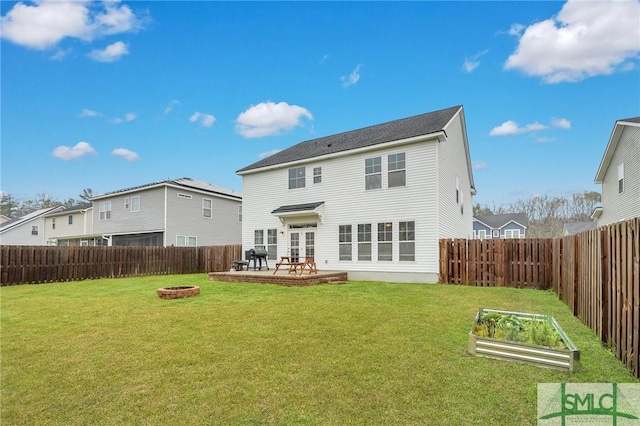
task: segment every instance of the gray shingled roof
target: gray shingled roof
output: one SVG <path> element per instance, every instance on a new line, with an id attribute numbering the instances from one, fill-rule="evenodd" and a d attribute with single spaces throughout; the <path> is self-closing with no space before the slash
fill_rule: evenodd
<path id="1" fill-rule="evenodd" d="M 302 142 L 236 171 L 240 173 L 252 170 L 326 155 L 375 145 L 434 133 L 441 131 L 452 118 L 463 106 L 455 106 L 449 108 L 359 129 Z"/>
<path id="2" fill-rule="evenodd" d="M 88 202 L 86 203 L 82 203 L 69 207 L 65 207 L 64 209 L 51 213 L 47 214 L 47 216 L 51 216 L 68 213 L 72 212 L 85 210 L 92 207 L 92 203 Z"/>
<path id="3" fill-rule="evenodd" d="M 640 116 L 638 117 L 636 117 L 624 119 L 618 120 L 620 122 L 627 122 L 640 123 Z"/>
<path id="4" fill-rule="evenodd" d="M 567 234 L 572 235 L 585 231 L 597 228 L 597 222 L 593 221 L 587 221 L 585 222 L 569 222 L 564 224 Z"/>
<path id="5" fill-rule="evenodd" d="M 472 217 L 476 220 L 492 228 L 493 229 L 497 229 L 501 228 L 509 222 L 513 221 L 527 228 L 528 218 L 526 214 L 522 213 L 511 213 L 509 214 L 483 215 L 476 215 Z"/>
<path id="6" fill-rule="evenodd" d="M 323 200 L 322 202 L 308 203 L 305 204 L 289 205 L 282 206 L 276 209 L 271 212 L 272 214 L 283 213 L 299 212 L 304 211 L 312 211 L 323 204 L 324 204 Z"/>
<path id="7" fill-rule="evenodd" d="M 186 177 L 183 178 L 166 180 L 128 188 L 120 190 L 109 192 L 92 197 L 91 199 L 94 200 L 120 193 L 126 192 L 162 185 L 175 185 L 193 189 L 202 190 L 207 192 L 239 198 L 243 195 L 232 190 L 212 185 L 206 182 Z"/>

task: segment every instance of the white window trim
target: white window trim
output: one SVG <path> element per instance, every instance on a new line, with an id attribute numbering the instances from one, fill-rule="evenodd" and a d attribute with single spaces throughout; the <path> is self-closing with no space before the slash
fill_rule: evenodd
<path id="1" fill-rule="evenodd" d="M 131 202 L 130 207 L 131 205 L 131 210 L 130 210 L 132 213 L 141 211 L 140 210 L 140 196 L 132 196 L 131 198 Z M 136 204 L 133 200 L 137 200 L 137 207 Z"/>
<path id="2" fill-rule="evenodd" d="M 127 210 L 130 208 L 130 198 L 126 197 L 128 198 L 124 198 L 124 209 Z"/>
<path id="3" fill-rule="evenodd" d="M 620 194 L 624 192 L 624 163 L 620 163 L 618 166 L 618 181 L 617 179 L 618 187 L 618 193 Z"/>
<path id="4" fill-rule="evenodd" d="M 99 221 L 103 221 L 110 220 L 111 218 L 111 201 L 105 201 L 99 203 Z"/>
<path id="5" fill-rule="evenodd" d="M 39 235 L 39 225 L 32 225 L 31 230 L 31 235 Z"/>
<path id="6" fill-rule="evenodd" d="M 213 217 L 213 200 L 208 198 L 203 198 L 202 201 L 202 217 L 206 219 L 212 219 Z M 206 201 L 209 201 L 210 205 L 210 207 L 206 207 L 205 205 Z M 210 215 L 208 216 L 207 217 L 205 213 L 206 211 L 210 211 Z"/>
<path id="7" fill-rule="evenodd" d="M 400 152 L 396 153 L 387 155 L 387 188 L 402 188 L 407 186 L 407 156 L 406 152 Z M 389 157 L 394 156 L 401 155 L 399 154 L 403 154 L 404 158 L 404 168 L 391 169 L 390 164 Z M 400 185 L 390 186 L 390 181 L 391 181 L 390 177 L 393 173 L 397 173 L 402 171 L 404 174 L 404 184 Z"/>
<path id="8" fill-rule="evenodd" d="M 376 157 L 365 158 L 365 171 L 364 175 L 365 177 L 365 191 L 369 191 L 380 190 L 383 188 L 382 176 L 383 168 L 382 160 L 382 156 L 374 156 Z M 380 170 L 367 173 L 367 160 L 374 160 L 379 159 L 380 165 L 379 163 Z M 369 188 L 367 186 L 367 177 L 379 176 L 380 182 L 379 187 Z M 375 168 L 375 165 L 371 166 Z"/>

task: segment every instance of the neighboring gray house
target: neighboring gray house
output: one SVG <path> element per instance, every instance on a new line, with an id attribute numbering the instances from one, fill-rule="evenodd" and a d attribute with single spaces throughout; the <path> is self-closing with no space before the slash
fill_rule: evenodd
<path id="1" fill-rule="evenodd" d="M 472 197 L 475 192 L 463 106 L 455 107 L 302 142 L 237 171 L 243 178 L 243 205 L 244 213 L 242 241 L 244 251 L 254 247 L 266 249 L 271 260 L 281 256 L 314 257 L 318 269 L 348 271 L 350 279 L 377 280 L 403 282 L 437 282 L 439 269 L 438 241 L 442 238 L 469 238 L 472 234 Z"/>
<path id="2" fill-rule="evenodd" d="M 242 197 L 239 193 L 190 178 L 181 178 L 158 182 L 108 193 L 92 197 L 93 209 L 93 233 L 107 240 L 107 245 L 120 246 L 203 246 L 237 244 L 241 243 L 242 219 Z"/>
<path id="3" fill-rule="evenodd" d="M 601 226 L 634 218 L 640 216 L 640 117 L 617 120 L 607 146 L 594 182 L 602 185 L 601 196 L 601 206 L 595 209 L 592 218 L 597 219 L 597 225 Z"/>
<path id="4" fill-rule="evenodd" d="M 0 245 L 45 245 L 45 215 L 49 213 L 63 209 L 63 206 L 47 208 L 38 210 L 18 218 L 15 218 L 0 224 Z"/>
<path id="5" fill-rule="evenodd" d="M 568 222 L 564 224 L 563 229 L 562 235 L 565 236 L 577 234 L 585 231 L 597 228 L 597 222 L 593 221 L 584 221 L 582 222 Z"/>
<path id="6" fill-rule="evenodd" d="M 93 235 L 93 224 L 92 203 L 83 203 L 77 205 L 53 212 L 49 213 L 44 217 L 45 221 L 44 226 L 45 242 L 47 245 L 68 246 L 86 246 L 107 245 L 107 240 L 98 235 Z"/>
<path id="7" fill-rule="evenodd" d="M 479 239 L 498 239 L 525 238 L 528 222 L 527 214 L 522 213 L 513 213 L 509 214 L 483 215 L 477 215 L 473 217 L 473 230 L 474 238 Z"/>

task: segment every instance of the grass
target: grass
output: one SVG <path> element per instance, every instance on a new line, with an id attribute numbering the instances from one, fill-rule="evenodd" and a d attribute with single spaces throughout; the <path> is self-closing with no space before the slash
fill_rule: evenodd
<path id="1" fill-rule="evenodd" d="M 536 424 L 537 383 L 582 382 L 639 382 L 551 292 L 497 288 L 352 282 L 347 284 L 296 288 L 268 285 L 209 282 L 204 274 L 103 280 L 1 288 L 1 421 L 2 425 L 114 425 L 192 425 L 215 424 L 267 425 L 420 424 Z M 572 374 L 515 363 L 472 357 L 466 354 L 468 335 L 478 307 L 552 314 L 581 350 L 581 371 Z M 188 299 L 160 300 L 154 292 L 158 287 L 200 285 L 201 295 Z"/>

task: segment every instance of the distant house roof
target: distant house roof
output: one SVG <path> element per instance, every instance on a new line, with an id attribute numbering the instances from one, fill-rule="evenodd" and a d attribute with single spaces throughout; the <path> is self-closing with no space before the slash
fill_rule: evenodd
<path id="1" fill-rule="evenodd" d="M 310 140 L 302 142 L 243 168 L 237 171 L 238 174 L 261 168 L 299 161 L 380 144 L 443 132 L 444 129 L 457 112 L 461 110 L 462 106 L 456 106 L 424 114 L 337 134 Z"/>
<path id="2" fill-rule="evenodd" d="M 578 233 L 592 229 L 595 229 L 597 226 L 597 222 L 593 221 L 587 221 L 585 222 L 569 222 L 564 224 L 565 231 L 564 234 L 569 235 L 577 234 Z"/>
<path id="3" fill-rule="evenodd" d="M 640 117 L 634 117 L 616 121 L 615 125 L 605 151 L 595 178 L 595 183 L 602 183 L 605 175 L 622 134 L 624 126 L 629 126 L 640 127 Z"/>
<path id="4" fill-rule="evenodd" d="M 528 224 L 528 218 L 526 214 L 522 213 L 510 213 L 508 214 L 484 215 L 477 215 L 473 216 L 473 219 L 493 229 L 499 229 L 511 222 L 514 222 L 521 225 L 526 228 Z"/>
<path id="5" fill-rule="evenodd" d="M 103 194 L 92 197 L 91 200 L 96 200 L 112 196 L 116 194 L 138 191 L 142 189 L 146 189 L 163 186 L 172 186 L 207 192 L 213 194 L 221 195 L 235 198 L 241 200 L 243 195 L 232 190 L 215 186 L 205 182 L 186 177 L 183 178 L 166 180 L 124 189 L 105 193 Z"/>
<path id="6" fill-rule="evenodd" d="M 35 211 L 20 217 L 14 218 L 10 220 L 0 224 L 0 233 L 5 232 L 16 227 L 20 225 L 39 218 L 45 215 L 50 212 L 61 210 L 63 206 L 56 206 L 58 207 L 53 207 L 41 209 Z"/>
<path id="7" fill-rule="evenodd" d="M 75 212 L 82 211 L 92 208 L 92 204 L 90 203 L 83 203 L 64 208 L 63 209 L 48 213 L 46 216 L 51 216 L 71 213 Z"/>

